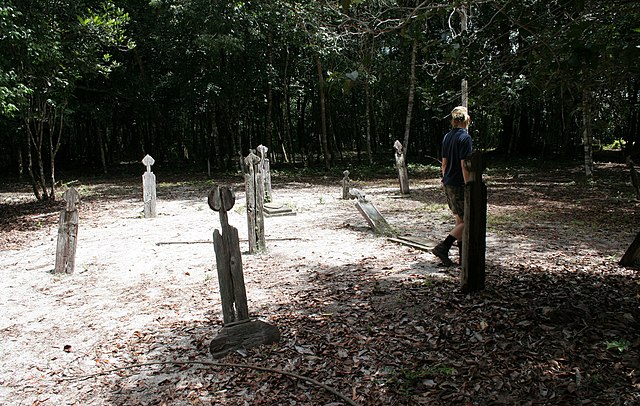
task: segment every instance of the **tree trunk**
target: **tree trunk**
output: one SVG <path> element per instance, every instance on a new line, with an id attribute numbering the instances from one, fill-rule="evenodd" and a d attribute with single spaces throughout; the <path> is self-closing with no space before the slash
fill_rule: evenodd
<path id="1" fill-rule="evenodd" d="M 415 90 L 416 76 L 416 72 L 417 40 L 413 40 L 411 59 L 410 74 L 410 79 L 407 111 L 405 125 L 403 148 L 403 152 L 406 161 L 408 147 L 409 143 L 410 127 L 414 102 Z"/>
<path id="2" fill-rule="evenodd" d="M 583 120 L 583 137 L 584 154 L 585 174 L 587 178 L 593 178 L 593 160 L 592 147 L 593 139 L 591 123 L 592 118 L 591 103 L 591 92 L 588 88 L 584 88 L 582 94 Z"/>
<path id="3" fill-rule="evenodd" d="M 219 132 L 217 124 L 216 107 L 215 103 L 212 104 L 211 119 L 211 144 L 213 148 L 213 157 L 208 159 L 210 163 L 213 159 L 213 167 L 219 170 L 220 166 L 219 163 L 220 163 Z"/>
<path id="4" fill-rule="evenodd" d="M 289 150 L 289 153 L 293 154 L 292 159 L 294 160 L 294 153 L 293 144 L 291 136 L 291 130 L 292 126 L 290 110 L 289 81 L 288 73 L 289 59 L 289 51 L 287 46 L 286 48 L 286 55 L 284 67 L 283 82 L 284 103 L 283 110 L 283 117 L 284 125 L 283 123 L 284 141 L 282 146 L 284 157 L 284 162 L 289 164 L 290 160 L 286 151 Z"/>
<path id="5" fill-rule="evenodd" d="M 51 106 L 49 112 L 49 147 L 50 169 L 50 190 L 49 197 L 55 201 L 56 199 L 55 162 L 55 158 L 59 150 L 61 144 L 63 124 L 64 114 L 64 107 L 60 107 L 59 112 L 57 107 Z M 53 139 L 57 131 L 57 139 Z"/>
<path id="6" fill-rule="evenodd" d="M 321 128 L 320 137 L 321 145 L 324 157 L 325 166 L 327 170 L 331 169 L 331 159 L 327 139 L 327 116 L 326 111 L 325 88 L 325 84 L 322 66 L 319 56 L 316 56 L 316 64 L 319 81 L 319 99 Z"/>
<path id="7" fill-rule="evenodd" d="M 371 120 L 370 95 L 370 91 L 368 81 L 365 84 L 365 101 L 366 107 L 365 105 L 366 119 L 366 151 L 368 159 L 369 164 L 373 164 L 372 150 L 371 145 Z"/>
<path id="8" fill-rule="evenodd" d="M 273 89 L 271 77 L 271 71 L 274 71 L 273 67 L 272 42 L 272 34 L 268 32 L 268 37 L 267 56 L 268 60 L 267 85 L 267 106 L 266 129 L 266 142 L 268 150 L 274 153 L 272 145 L 273 145 L 273 107 Z"/>

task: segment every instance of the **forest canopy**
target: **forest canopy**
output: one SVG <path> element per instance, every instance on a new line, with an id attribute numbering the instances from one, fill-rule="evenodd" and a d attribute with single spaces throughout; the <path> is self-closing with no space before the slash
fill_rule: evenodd
<path id="1" fill-rule="evenodd" d="M 365 0 L 307 1 L 112 0 L 108 1 L 41 0 L 5 0 L 0 7 L 0 167 L 31 176 L 38 199 L 55 198 L 55 165 L 107 168 L 120 162 L 137 161 L 149 153 L 159 162 L 175 162 L 223 170 L 236 167 L 238 157 L 261 144 L 267 146 L 273 163 L 333 167 L 346 160 L 373 163 L 391 159 L 395 139 L 403 143 L 408 162 L 434 161 L 441 137 L 449 126 L 447 115 L 461 101 L 463 80 L 468 84 L 468 104 L 473 120 L 471 131 L 476 148 L 509 156 L 589 158 L 595 149 L 614 144 L 624 149 L 620 156 L 637 156 L 639 148 L 640 36 L 640 3 L 624 1 L 566 0 L 513 2 L 507 0 L 454 2 Z"/>

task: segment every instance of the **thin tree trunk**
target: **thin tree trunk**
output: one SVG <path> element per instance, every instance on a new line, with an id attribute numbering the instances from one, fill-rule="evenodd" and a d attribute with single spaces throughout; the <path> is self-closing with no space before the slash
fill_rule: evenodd
<path id="1" fill-rule="evenodd" d="M 272 149 L 273 141 L 272 139 L 273 135 L 273 88 L 270 73 L 273 67 L 273 57 L 271 49 L 272 49 L 272 35 L 270 32 L 268 35 L 268 45 L 267 49 L 268 65 L 268 74 L 269 76 L 267 82 L 267 106 L 266 129 L 266 142 L 268 150 L 273 154 L 273 147 Z"/>
<path id="2" fill-rule="evenodd" d="M 373 164 L 373 160 L 371 144 L 371 120 L 370 95 L 370 91 L 368 81 L 365 84 L 365 101 L 366 107 L 365 105 L 366 127 L 366 151 L 369 164 Z"/>
<path id="3" fill-rule="evenodd" d="M 55 162 L 55 158 L 59 150 L 61 144 L 63 125 L 65 107 L 60 107 L 59 113 L 57 108 L 51 105 L 49 112 L 49 147 L 50 169 L 50 197 L 54 202 L 56 199 Z M 57 139 L 53 139 L 57 131 Z"/>
<path id="4" fill-rule="evenodd" d="M 587 178 L 593 178 L 593 154 L 592 148 L 593 140 L 591 122 L 592 118 L 591 93 L 590 89 L 584 87 L 582 94 L 583 120 L 583 140 L 584 152 L 585 174 Z"/>
<path id="5" fill-rule="evenodd" d="M 284 141 L 282 146 L 284 157 L 284 162 L 289 164 L 289 158 L 286 151 L 289 150 L 292 155 L 292 159 L 295 160 L 292 138 L 291 137 L 291 115 L 289 109 L 290 102 L 289 91 L 289 79 L 288 75 L 289 57 L 289 50 L 286 46 L 286 55 L 284 67 L 283 82 L 284 101 L 283 112 L 283 121 Z"/>
<path id="6" fill-rule="evenodd" d="M 331 167 L 331 160 L 330 153 L 327 140 L 327 124 L 326 109 L 325 90 L 324 92 L 325 84 L 324 77 L 321 62 L 319 56 L 316 55 L 316 64 L 319 81 L 319 95 L 320 111 L 321 125 L 320 140 L 324 157 L 325 166 L 328 171 Z"/>
<path id="7" fill-rule="evenodd" d="M 463 78 L 461 84 L 461 105 L 466 108 L 468 107 L 468 96 L 469 95 L 468 88 L 468 83 L 466 79 L 467 78 Z M 467 31 L 468 22 L 467 9 L 465 5 L 460 6 L 461 24 L 461 34 Z"/>
<path id="8" fill-rule="evenodd" d="M 213 168 L 219 169 L 220 154 L 219 141 L 219 133 L 217 124 L 216 109 L 215 103 L 212 103 L 211 120 L 211 144 L 213 147 Z M 209 161 L 210 163 L 212 159 L 210 157 Z"/>
<path id="9" fill-rule="evenodd" d="M 416 72 L 417 40 L 413 40 L 410 73 L 410 80 L 407 112 L 405 124 L 404 140 L 403 145 L 403 152 L 406 160 L 409 142 L 410 128 L 411 121 L 414 102 L 415 90 L 416 76 Z"/>

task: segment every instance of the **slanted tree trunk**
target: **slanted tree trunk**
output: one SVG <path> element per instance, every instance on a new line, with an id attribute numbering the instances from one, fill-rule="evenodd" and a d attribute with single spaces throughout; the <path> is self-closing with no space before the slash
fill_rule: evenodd
<path id="1" fill-rule="evenodd" d="M 417 40 L 414 39 L 412 47 L 411 63 L 410 70 L 410 79 L 408 100 L 407 113 L 405 122 L 405 126 L 403 148 L 403 152 L 406 161 L 408 147 L 409 143 L 410 127 L 414 102 L 415 93 L 416 73 L 415 74 L 417 51 Z"/>

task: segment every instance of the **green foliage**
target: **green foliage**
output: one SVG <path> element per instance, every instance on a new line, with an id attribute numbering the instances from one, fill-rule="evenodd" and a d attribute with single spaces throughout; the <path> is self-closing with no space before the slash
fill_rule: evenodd
<path id="1" fill-rule="evenodd" d="M 412 394 L 421 382 L 427 379 L 435 379 L 454 375 L 456 372 L 454 368 L 450 366 L 442 364 L 436 364 L 434 365 L 424 366 L 420 368 L 403 368 L 394 372 L 392 376 L 387 380 L 387 384 L 393 387 L 397 390 L 406 395 Z"/>
<path id="2" fill-rule="evenodd" d="M 626 339 L 618 339 L 620 340 L 616 340 L 608 341 L 606 343 L 606 349 L 609 350 L 616 350 L 619 352 L 623 352 L 627 350 L 629 348 L 630 344 Z"/>
<path id="3" fill-rule="evenodd" d="M 469 83 L 475 147 L 513 156 L 538 154 L 572 157 L 581 152 L 581 90 L 588 88 L 594 99 L 593 125 L 597 142 L 608 143 L 617 138 L 640 145 L 638 129 L 640 10 L 638 2 L 581 0 L 571 1 L 467 2 L 468 29 L 462 32 L 462 10 L 452 3 L 347 0 L 246 2 L 242 1 L 213 2 L 205 0 L 99 1 L 47 0 L 43 1 L 9 0 L 0 5 L 0 114 L 23 119 L 36 99 L 73 113 L 65 115 L 75 146 L 66 152 L 77 161 L 95 161 L 104 155 L 109 162 L 136 160 L 151 150 L 159 159 L 213 165 L 214 169 L 230 169 L 238 156 L 261 143 L 268 146 L 273 160 L 290 162 L 310 168 L 321 161 L 319 95 L 322 74 L 327 98 L 329 142 L 334 168 L 349 164 L 370 166 L 369 172 L 393 171 L 387 163 L 394 140 L 402 136 L 407 115 L 407 95 L 413 42 L 417 42 L 416 95 L 407 160 L 412 175 L 437 176 L 438 146 L 449 125 L 446 114 L 460 102 L 460 83 L 464 77 Z M 368 148 L 376 165 L 368 164 Z"/>

